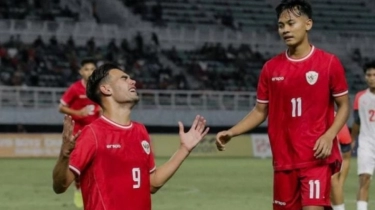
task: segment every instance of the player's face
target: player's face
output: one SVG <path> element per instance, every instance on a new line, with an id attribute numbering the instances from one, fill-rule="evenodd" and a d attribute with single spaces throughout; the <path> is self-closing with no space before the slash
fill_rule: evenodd
<path id="1" fill-rule="evenodd" d="M 117 69 L 114 69 L 109 72 L 110 80 L 109 84 L 111 88 L 112 94 L 112 98 L 119 103 L 136 103 L 139 101 L 139 97 L 136 91 L 136 86 L 135 88 L 136 81 L 131 79 L 129 75 L 122 71 Z"/>
<path id="2" fill-rule="evenodd" d="M 94 64 L 90 63 L 86 63 L 88 64 L 83 65 L 79 71 L 80 74 L 85 81 L 89 80 L 88 79 L 96 68 Z"/>
<path id="3" fill-rule="evenodd" d="M 365 79 L 369 88 L 375 88 L 375 68 L 371 68 L 367 70 L 365 74 Z"/>
<path id="4" fill-rule="evenodd" d="M 285 42 L 288 47 L 293 47 L 298 45 L 304 41 L 307 37 L 307 31 L 311 30 L 312 24 L 312 20 L 307 17 L 308 16 L 302 15 L 296 15 L 295 13 L 299 14 L 299 10 L 292 11 L 288 10 L 284 10 L 281 14 L 278 21 L 278 31 L 280 36 Z"/>

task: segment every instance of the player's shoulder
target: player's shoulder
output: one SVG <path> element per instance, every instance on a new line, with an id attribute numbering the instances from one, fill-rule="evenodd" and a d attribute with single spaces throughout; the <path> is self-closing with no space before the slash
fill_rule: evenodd
<path id="1" fill-rule="evenodd" d="M 264 66 L 271 67 L 277 65 L 278 65 L 283 62 L 287 61 L 287 59 L 285 53 L 286 52 L 283 52 L 271 58 L 267 61 L 265 62 Z"/>
<path id="2" fill-rule="evenodd" d="M 142 133 L 146 136 L 148 136 L 148 132 L 146 126 L 142 123 L 136 121 L 132 121 L 132 124 L 133 128 L 137 130 L 137 132 L 141 132 Z"/>
<path id="3" fill-rule="evenodd" d="M 362 96 L 367 92 L 367 89 L 365 89 L 357 92 L 355 97 L 358 99 Z"/>
<path id="4" fill-rule="evenodd" d="M 74 82 L 68 87 L 76 89 L 79 88 L 83 87 L 82 80 L 79 80 Z"/>
<path id="5" fill-rule="evenodd" d="M 146 130 L 146 128 L 144 124 L 137 121 L 132 121 L 132 126 L 135 128 L 142 129 Z"/>
<path id="6" fill-rule="evenodd" d="M 329 60 L 336 59 L 334 60 L 339 60 L 339 59 L 336 55 L 332 53 L 319 48 L 316 48 L 315 46 L 315 50 L 314 54 L 317 58 L 318 57 Z"/>

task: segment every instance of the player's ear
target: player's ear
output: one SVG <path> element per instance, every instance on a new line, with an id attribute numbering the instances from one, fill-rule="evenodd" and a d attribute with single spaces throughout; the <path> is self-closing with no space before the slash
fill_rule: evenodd
<path id="1" fill-rule="evenodd" d="M 100 85 L 99 90 L 100 88 L 100 92 L 104 95 L 108 96 L 112 94 L 112 91 L 109 85 L 107 84 L 102 84 L 104 85 Z"/>
<path id="2" fill-rule="evenodd" d="M 305 23 L 305 25 L 306 31 L 310 31 L 313 25 L 313 20 L 309 18 L 308 18 Z"/>

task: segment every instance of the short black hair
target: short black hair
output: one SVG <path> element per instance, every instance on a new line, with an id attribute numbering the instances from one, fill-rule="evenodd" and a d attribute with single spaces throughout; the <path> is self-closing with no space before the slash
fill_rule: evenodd
<path id="1" fill-rule="evenodd" d="M 86 58 L 82 60 L 80 64 L 81 64 L 81 67 L 87 64 L 92 64 L 96 67 L 97 67 L 97 63 L 96 59 L 90 58 Z"/>
<path id="2" fill-rule="evenodd" d="M 293 12 L 294 15 L 298 16 L 305 15 L 310 19 L 312 19 L 312 8 L 310 3 L 306 0 L 282 0 L 280 4 L 277 6 L 275 10 L 276 10 L 277 18 L 279 18 L 281 14 L 284 10 L 288 10 L 292 12 Z"/>
<path id="3" fill-rule="evenodd" d="M 364 64 L 363 69 L 364 73 L 368 72 L 366 71 L 370 69 L 375 69 L 375 60 L 368 62 Z"/>
<path id="4" fill-rule="evenodd" d="M 102 81 L 106 79 L 109 75 L 109 71 L 113 69 L 118 69 L 122 71 L 123 71 L 119 66 L 113 63 L 104 63 L 95 70 L 88 79 L 86 86 L 86 94 L 89 99 L 98 104 L 101 106 L 101 94 L 99 88 L 98 88 Z"/>

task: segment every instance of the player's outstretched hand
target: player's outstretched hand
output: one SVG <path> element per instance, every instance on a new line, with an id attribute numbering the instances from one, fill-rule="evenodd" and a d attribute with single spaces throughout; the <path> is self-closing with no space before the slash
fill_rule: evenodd
<path id="1" fill-rule="evenodd" d="M 323 159 L 328 157 L 331 153 L 333 141 L 333 137 L 332 140 L 330 137 L 323 135 L 317 141 L 314 147 L 314 156 L 318 159 Z"/>
<path id="2" fill-rule="evenodd" d="M 196 146 L 204 137 L 208 132 L 209 131 L 209 127 L 206 128 L 206 120 L 201 116 L 197 115 L 189 131 L 185 133 L 184 131 L 184 127 L 182 123 L 183 122 L 178 122 L 179 126 L 179 132 L 181 144 L 181 146 L 188 150 L 189 152 L 193 150 Z"/>
<path id="3" fill-rule="evenodd" d="M 80 134 L 80 131 L 73 135 L 74 124 L 75 124 L 74 120 L 72 120 L 71 116 L 65 115 L 64 118 L 63 129 L 62 136 L 63 140 L 61 148 L 62 155 L 65 157 L 69 157 L 75 146 L 76 139 L 77 139 Z"/>
<path id="4" fill-rule="evenodd" d="M 225 149 L 225 144 L 228 143 L 233 136 L 233 135 L 230 131 L 226 130 L 227 131 L 222 131 L 217 134 L 216 137 L 216 145 L 218 150 L 220 151 L 224 151 Z"/>

